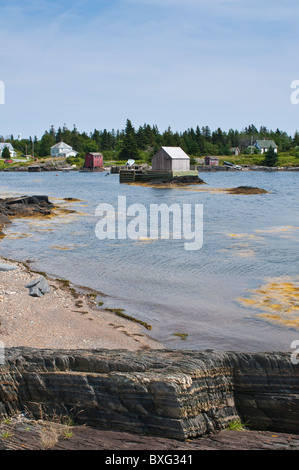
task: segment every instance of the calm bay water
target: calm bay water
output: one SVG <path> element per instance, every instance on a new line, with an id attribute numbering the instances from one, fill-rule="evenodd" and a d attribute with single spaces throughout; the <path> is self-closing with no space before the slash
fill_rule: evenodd
<path id="1" fill-rule="evenodd" d="M 120 185 L 118 175 L 73 172 L 17 173 L 0 173 L 0 191 L 2 196 L 9 194 L 46 194 L 56 202 L 69 197 L 81 199 L 74 203 L 64 203 L 66 208 L 73 209 L 78 213 L 45 221 L 33 220 L 15 221 L 7 231 L 7 236 L 0 244 L 0 255 L 17 260 L 31 259 L 33 268 L 45 271 L 54 276 L 68 279 L 75 284 L 88 286 L 105 293 L 104 306 L 112 308 L 124 308 L 126 314 L 136 317 L 152 325 L 151 335 L 170 348 L 243 350 L 256 351 L 283 350 L 288 351 L 293 340 L 299 339 L 299 331 L 284 324 L 276 324 L 259 315 L 259 311 L 249 305 L 245 306 L 237 299 L 251 296 L 250 290 L 256 289 L 268 280 L 284 279 L 297 283 L 299 278 L 299 213 L 298 209 L 299 177 L 298 172 L 249 172 L 200 173 L 207 185 L 203 186 L 180 189 L 167 189 Z M 96 223 L 95 210 L 99 203 L 108 203 L 117 208 L 117 196 L 127 196 L 127 205 L 138 203 L 147 206 L 154 203 L 204 204 L 204 245 L 199 251 L 185 251 L 184 240 L 98 240 L 95 234 Z M 227 188 L 241 185 L 255 186 L 268 190 L 269 194 L 244 196 L 208 191 L 211 188 Z M 184 341 L 174 333 L 188 334 Z"/>

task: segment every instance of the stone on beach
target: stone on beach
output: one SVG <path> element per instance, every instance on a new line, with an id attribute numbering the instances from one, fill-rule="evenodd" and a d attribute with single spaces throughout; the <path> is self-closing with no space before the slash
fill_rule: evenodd
<path id="1" fill-rule="evenodd" d="M 5 264 L 1 263 L 0 264 L 0 271 L 11 271 L 17 269 L 17 267 L 15 266 Z"/>
<path id="2" fill-rule="evenodd" d="M 42 297 L 45 293 L 49 293 L 51 290 L 49 285 L 47 281 L 44 276 L 40 276 L 39 278 L 35 279 L 28 283 L 25 287 L 30 289 L 29 290 L 29 295 L 36 297 Z"/>

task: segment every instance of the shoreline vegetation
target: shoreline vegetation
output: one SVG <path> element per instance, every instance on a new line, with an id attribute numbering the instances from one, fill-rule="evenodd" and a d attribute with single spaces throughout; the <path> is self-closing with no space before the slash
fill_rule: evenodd
<path id="1" fill-rule="evenodd" d="M 263 155 L 253 156 L 232 156 L 226 157 L 216 156 L 219 160 L 219 166 L 208 166 L 204 164 L 204 159 L 193 159 L 191 166 L 200 172 L 225 170 L 230 171 L 238 171 L 242 170 L 251 171 L 299 171 L 299 158 L 278 155 L 278 163 L 274 166 L 267 166 L 262 163 L 264 159 Z M 0 172 L 27 172 L 29 167 L 38 167 L 40 171 L 46 172 L 71 171 L 79 171 L 83 169 L 84 165 L 84 160 L 83 156 L 66 158 L 62 157 L 48 157 L 42 158 L 33 158 L 14 161 L 12 159 L 10 163 L 4 163 L 4 160 L 0 158 Z M 112 167 L 124 168 L 127 162 L 125 161 L 105 159 L 103 168 L 98 172 L 106 171 L 110 171 Z M 144 159 L 137 159 L 134 164 L 142 166 L 149 165 Z M 233 166 L 231 167 L 226 166 L 224 162 L 228 160 Z"/>
<path id="2" fill-rule="evenodd" d="M 228 159 L 235 165 L 244 165 L 261 166 L 268 165 L 282 167 L 299 167 L 299 134 L 297 130 L 293 136 L 280 129 L 273 130 L 263 126 L 257 128 L 253 123 L 241 130 L 235 129 L 223 130 L 219 127 L 213 131 L 207 126 L 197 126 L 180 132 L 174 131 L 169 127 L 161 132 L 156 125 L 145 124 L 136 128 L 128 118 L 124 129 L 101 130 L 95 129 L 91 132 L 79 131 L 74 123 L 73 129 L 68 129 L 66 125 L 57 129 L 52 125 L 40 138 L 36 136 L 25 139 L 15 139 L 13 135 L 5 141 L 12 144 L 21 168 L 34 160 L 40 163 L 49 163 L 51 152 L 51 147 L 62 141 L 76 151 L 76 156 L 68 157 L 66 162 L 79 168 L 83 166 L 85 154 L 89 152 L 101 152 L 104 158 L 104 162 L 108 162 L 123 165 L 130 159 L 134 159 L 137 164 L 143 163 L 150 164 L 152 156 L 163 146 L 181 147 L 190 157 L 190 165 L 196 165 L 207 156 L 218 157 L 220 166 Z M 269 159 L 266 154 L 261 154 L 259 144 L 254 144 L 264 140 L 268 141 L 278 148 L 278 153 Z M 0 161 L 0 170 L 10 166 L 3 157 Z"/>

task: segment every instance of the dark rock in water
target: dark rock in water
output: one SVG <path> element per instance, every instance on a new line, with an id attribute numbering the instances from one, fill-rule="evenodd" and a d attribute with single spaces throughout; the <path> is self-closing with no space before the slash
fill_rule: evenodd
<path id="1" fill-rule="evenodd" d="M 150 177 L 147 183 L 151 184 L 160 185 L 158 184 L 181 185 L 202 184 L 206 184 L 203 180 L 196 175 L 183 175 L 179 176 L 174 176 L 170 178 L 156 180 L 156 179 L 151 180 Z"/>
<path id="2" fill-rule="evenodd" d="M 230 194 L 245 194 L 243 195 L 252 194 L 264 194 L 269 192 L 267 191 L 256 187 L 248 186 L 240 186 L 235 188 L 230 188 L 226 191 Z"/>
<path id="3" fill-rule="evenodd" d="M 196 175 L 183 175 L 181 176 L 174 176 L 169 182 L 172 184 L 182 184 L 186 185 L 191 184 L 205 184 L 205 182 L 200 178 Z"/>
<path id="4" fill-rule="evenodd" d="M 45 293 L 49 293 L 51 290 L 49 285 L 47 281 L 44 276 L 40 276 L 40 277 L 34 280 L 33 280 L 24 287 L 29 288 L 29 295 L 36 297 L 40 297 L 44 295 Z"/>
<path id="5" fill-rule="evenodd" d="M 40 215 L 45 216 L 51 215 L 54 205 L 49 201 L 48 196 L 40 195 L 36 195 L 32 196 L 27 196 L 11 198 L 0 199 L 0 229 L 10 224 L 11 218 L 16 217 L 28 217 Z"/>
<path id="6" fill-rule="evenodd" d="M 106 429 L 153 435 L 184 440 L 188 438 L 216 432 L 226 428 L 231 421 L 240 420 L 252 429 L 282 432 L 298 432 L 299 412 L 299 365 L 294 365 L 288 352 L 247 353 L 237 352 L 155 350 L 131 352 L 126 350 L 46 350 L 26 348 L 5 348 L 5 363 L 0 369 L 0 417 L 7 417 L 25 410 L 30 412 L 34 418 L 65 416 L 75 417 L 76 423 Z"/>
<path id="7" fill-rule="evenodd" d="M 17 267 L 12 265 L 8 265 L 1 263 L 0 264 L 0 271 L 11 271 L 17 269 Z"/>

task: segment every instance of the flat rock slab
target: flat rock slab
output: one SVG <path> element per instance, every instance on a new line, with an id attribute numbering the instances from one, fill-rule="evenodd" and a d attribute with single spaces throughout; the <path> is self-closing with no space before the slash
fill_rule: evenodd
<path id="1" fill-rule="evenodd" d="M 9 265 L 1 263 L 0 264 L 0 271 L 11 271 L 17 269 L 19 268 L 17 266 Z"/>
<path id="2" fill-rule="evenodd" d="M 155 450 L 168 451 L 169 455 L 177 451 L 222 450 L 299 450 L 299 435 L 258 431 L 249 431 L 223 430 L 216 434 L 190 440 L 184 442 L 161 437 L 155 437 L 122 432 L 97 429 L 86 426 L 72 426 L 67 428 L 58 424 L 53 432 L 54 439 L 51 446 L 52 450 L 95 450 L 132 451 Z M 40 450 L 44 448 L 42 440 L 42 430 L 51 429 L 51 423 L 38 423 L 33 421 L 12 419 L 9 424 L 0 424 L 0 450 Z M 70 437 L 66 439 L 66 430 Z"/>

